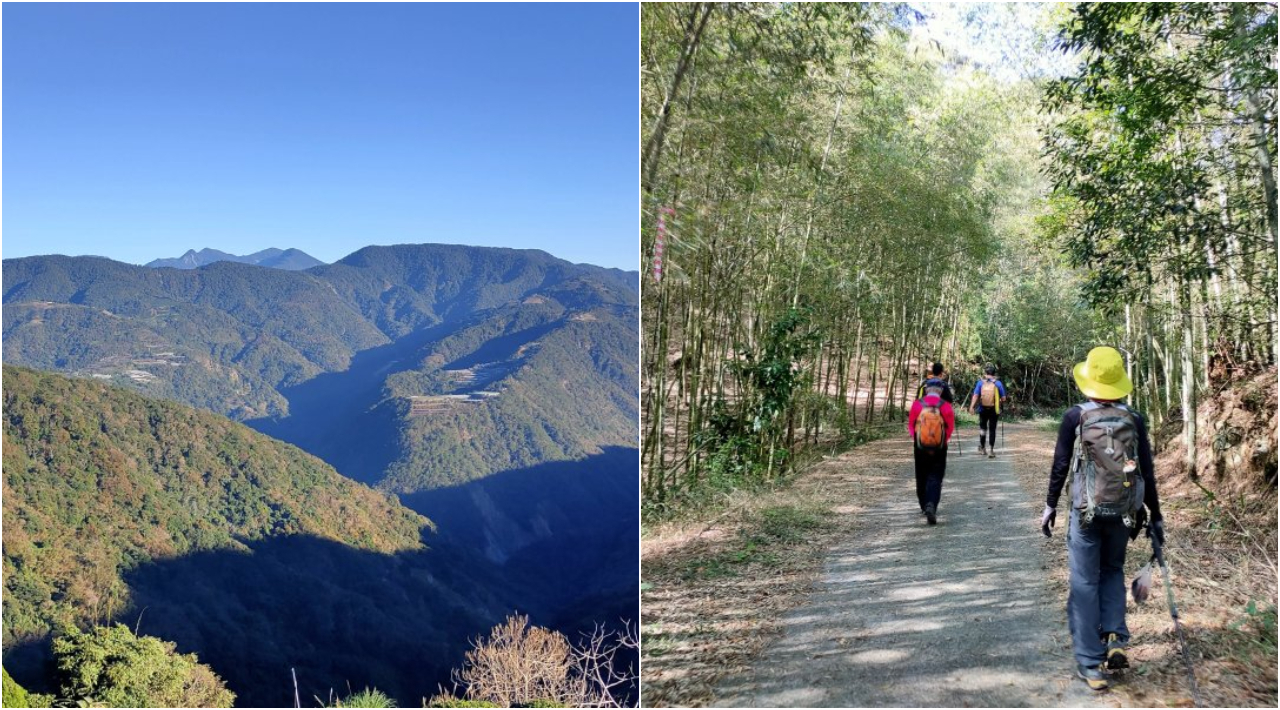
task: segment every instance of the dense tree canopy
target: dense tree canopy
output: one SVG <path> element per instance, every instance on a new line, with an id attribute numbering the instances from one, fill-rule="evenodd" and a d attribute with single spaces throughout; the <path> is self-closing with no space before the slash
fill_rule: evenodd
<path id="1" fill-rule="evenodd" d="M 1220 372 L 1275 362 L 1276 268 L 1275 101 L 1276 6 L 1269 3 L 1080 3 L 1057 33 L 1059 46 L 1082 55 L 1078 72 L 1048 84 L 1044 101 L 1055 117 L 1045 136 L 1058 213 L 1053 236 L 1083 275 L 1083 290 L 1091 305 L 1124 324 L 1121 339 L 1140 390 L 1136 400 L 1160 419 L 1177 407 L 1185 425 L 1189 469 L 1195 469 L 1195 418 L 1190 416 L 1217 363 Z"/>
<path id="2" fill-rule="evenodd" d="M 230 707 L 235 697 L 209 667 L 198 662 L 195 654 L 178 654 L 173 644 L 148 636 L 137 636 L 123 624 L 95 628 L 87 632 L 71 629 L 54 641 L 56 661 L 62 684 L 59 699 L 84 706 L 151 708 L 215 708 Z"/>
<path id="3" fill-rule="evenodd" d="M 1275 7 L 1268 4 L 1089 3 L 1051 8 L 1038 41 L 1023 27 L 1004 43 L 1012 52 L 1035 53 L 1054 43 L 1067 54 L 1062 65 L 1015 56 L 1016 71 L 1002 71 L 943 48 L 909 7 L 886 4 L 771 4 L 661 3 L 642 6 L 643 313 L 642 418 L 646 503 L 659 512 L 705 489 L 768 479 L 787 469 L 806 440 L 857 441 L 880 423 L 898 418 L 929 362 L 942 361 L 965 390 L 984 363 L 997 364 L 1017 403 L 1050 409 L 1065 406 L 1075 394 L 1069 371 L 1097 343 L 1122 347 L 1141 390 L 1133 400 L 1162 421 L 1175 406 L 1170 394 L 1182 388 L 1181 410 L 1192 408 L 1216 357 L 1253 366 L 1274 363 L 1275 275 Z M 998 41 L 1003 31 L 998 9 L 975 8 L 970 19 Z"/>
<path id="4" fill-rule="evenodd" d="M 146 398 L 118 388 L 5 365 L 4 384 L 5 642 L 42 634 L 66 622 L 104 621 L 126 608 L 128 594 L 122 575 L 133 567 L 197 551 L 227 548 L 245 550 L 245 542 L 292 534 L 316 536 L 379 552 L 420 549 L 425 520 L 387 496 L 344 478 L 316 458 L 216 415 Z"/>

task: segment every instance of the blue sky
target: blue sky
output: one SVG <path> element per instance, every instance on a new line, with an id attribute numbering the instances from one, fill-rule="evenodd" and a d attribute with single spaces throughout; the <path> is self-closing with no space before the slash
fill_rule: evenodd
<path id="1" fill-rule="evenodd" d="M 566 260 L 637 269 L 638 10 L 635 4 L 490 5 L 400 4 L 4 4 L 3 9 L 3 257 L 90 253 L 136 264 L 206 246 L 241 255 L 269 247 L 296 247 L 329 262 L 369 244 L 433 242 L 540 248 Z"/>
<path id="2" fill-rule="evenodd" d="M 950 58 L 961 56 L 983 68 L 1000 81 L 1011 83 L 1021 80 L 1063 76 L 1072 72 L 1078 62 L 1078 55 L 1064 53 L 1052 47 L 1052 37 L 1058 24 L 1070 10 L 1069 3 L 1039 2 L 930 2 L 914 5 L 925 17 L 924 22 L 915 26 L 913 32 L 929 41 L 937 43 Z"/>

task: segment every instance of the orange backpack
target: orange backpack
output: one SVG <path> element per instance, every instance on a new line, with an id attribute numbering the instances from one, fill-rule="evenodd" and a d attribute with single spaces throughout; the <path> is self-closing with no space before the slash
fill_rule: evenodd
<path id="1" fill-rule="evenodd" d="M 929 451 L 941 451 L 946 445 L 946 424 L 939 407 L 931 406 L 924 406 L 916 421 L 916 435 L 917 445 L 922 449 Z"/>

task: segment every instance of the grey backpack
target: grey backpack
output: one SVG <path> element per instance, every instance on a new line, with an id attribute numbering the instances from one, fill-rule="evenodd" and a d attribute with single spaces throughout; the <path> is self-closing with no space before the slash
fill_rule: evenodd
<path id="1" fill-rule="evenodd" d="M 1074 451 L 1072 483 L 1074 506 L 1081 511 L 1081 524 L 1088 524 L 1094 519 L 1121 519 L 1128 528 L 1139 526 L 1144 499 L 1144 482 L 1138 463 L 1138 432 L 1134 413 L 1122 404 L 1103 404 L 1089 402 L 1082 404 Z"/>

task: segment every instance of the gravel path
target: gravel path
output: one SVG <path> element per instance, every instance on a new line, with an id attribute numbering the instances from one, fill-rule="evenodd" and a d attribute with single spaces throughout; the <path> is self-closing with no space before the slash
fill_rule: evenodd
<path id="1" fill-rule="evenodd" d="M 761 654 L 751 673 L 730 678 L 715 693 L 720 707 L 1072 707 L 1103 706 L 1103 700 L 1070 675 L 1074 669 L 1063 610 L 1045 581 L 1046 555 L 1036 525 L 1040 505 L 1020 488 L 1008 459 L 980 459 L 972 448 L 971 428 L 966 430 L 965 456 L 950 455 L 936 527 L 927 525 L 917 506 L 910 463 L 900 463 L 902 486 L 889 497 L 865 508 L 855 535 L 830 549 L 822 577 L 807 602 L 784 616 L 782 636 Z"/>

